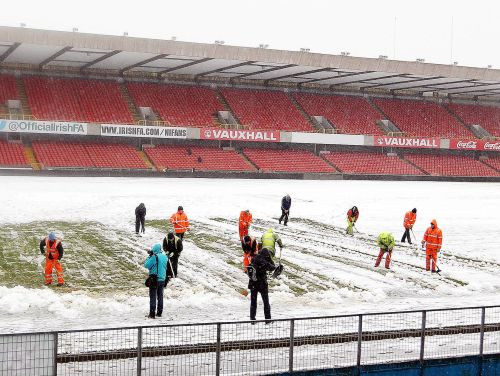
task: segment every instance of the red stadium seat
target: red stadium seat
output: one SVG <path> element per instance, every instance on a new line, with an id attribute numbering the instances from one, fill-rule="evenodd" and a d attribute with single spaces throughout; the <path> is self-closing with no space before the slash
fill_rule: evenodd
<path id="1" fill-rule="evenodd" d="M 146 83 L 127 83 L 127 88 L 136 105 L 140 107 L 150 107 L 164 120 L 174 126 L 213 127 L 214 125 L 213 117 L 220 111 L 224 110 L 224 106 L 219 101 L 215 91 L 206 87 L 196 86 L 174 85 L 166 85 Z"/>
<path id="2" fill-rule="evenodd" d="M 422 175 L 422 172 L 417 169 L 403 160 L 396 156 L 388 156 L 385 154 L 374 152 L 332 152 L 322 156 L 329 161 L 342 171 L 342 172 L 350 174 L 366 174 L 389 175 Z"/>
<path id="3" fill-rule="evenodd" d="M 145 149 L 146 154 L 159 170 L 167 169 L 180 170 L 200 170 L 223 171 L 256 171 L 243 157 L 233 150 L 225 150 L 213 147 L 183 146 L 156 146 L 158 147 Z"/>
<path id="4" fill-rule="evenodd" d="M 24 152 L 24 148 L 22 144 L 13 143 L 9 143 L 3 140 L 0 140 L 0 166 L 13 166 L 17 167 L 24 166 L 29 166 L 29 162 L 27 160 Z"/>
<path id="5" fill-rule="evenodd" d="M 114 81 L 56 78 L 30 76 L 24 78 L 28 101 L 33 114 L 38 119 L 106 123 L 118 123 L 133 124 L 133 118 L 125 101 L 122 96 L 118 83 Z"/>
<path id="6" fill-rule="evenodd" d="M 242 124 L 247 126 L 251 129 L 257 129 L 310 132 L 314 130 L 312 126 L 304 117 L 294 105 L 284 92 L 265 90 L 236 89 L 222 88 L 221 92 L 236 116 Z"/>
<path id="7" fill-rule="evenodd" d="M 474 134 L 465 127 L 442 107 L 433 102 L 418 100 L 395 99 L 381 98 L 374 98 L 373 101 L 402 132 L 407 136 L 441 137 L 448 138 L 457 138 L 461 137 L 474 138 Z"/>
<path id="8" fill-rule="evenodd" d="M 308 151 L 300 150 L 283 150 L 246 148 L 243 151 L 246 156 L 261 170 L 267 172 L 285 172 L 308 173 L 335 173 L 336 170 L 319 157 Z"/>
<path id="9" fill-rule="evenodd" d="M 119 144 L 103 144 L 68 142 L 37 141 L 33 143 L 33 150 L 38 161 L 45 167 L 71 167 L 94 168 L 133 169 L 146 169 L 147 167 L 136 151 L 132 146 Z"/>
<path id="10" fill-rule="evenodd" d="M 487 159 L 483 160 L 484 163 L 492 167 L 498 171 L 499 173 L 500 171 L 500 157 L 498 156 L 494 156 L 496 157 L 490 157 Z"/>
<path id="11" fill-rule="evenodd" d="M 454 155 L 443 155 L 421 154 L 406 154 L 405 158 L 432 175 L 449 176 L 499 176 L 500 173 L 489 167 L 477 160 L 466 156 Z"/>
<path id="12" fill-rule="evenodd" d="M 6 75 L 0 75 L 0 105 L 6 105 L 7 100 L 12 100 L 19 99 L 19 96 L 16 83 L 16 80 L 14 76 Z"/>
<path id="13" fill-rule="evenodd" d="M 382 135 L 383 133 L 380 128 L 376 125 L 376 121 L 384 118 L 384 116 L 372 107 L 364 98 L 353 96 L 325 95 L 306 93 L 294 93 L 293 96 L 310 116 L 323 116 L 329 120 L 339 133 L 356 134 Z"/>
<path id="14" fill-rule="evenodd" d="M 491 106 L 470 105 L 452 103 L 446 106 L 452 111 L 460 118 L 461 118 L 466 125 L 473 125 L 478 124 L 491 134 L 493 136 L 500 137 L 500 107 Z"/>

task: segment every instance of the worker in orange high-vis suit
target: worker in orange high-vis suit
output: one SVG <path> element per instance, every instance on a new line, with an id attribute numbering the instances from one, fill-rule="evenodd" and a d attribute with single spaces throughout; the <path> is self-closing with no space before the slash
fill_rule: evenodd
<path id="1" fill-rule="evenodd" d="M 431 270 L 430 265 L 432 258 L 432 272 L 436 272 L 437 260 L 437 254 L 440 250 L 442 245 L 442 231 L 437 227 L 437 222 L 434 218 L 431 222 L 431 226 L 427 229 L 424 235 L 422 242 L 422 246 L 426 245 L 426 269 L 427 271 Z"/>
<path id="2" fill-rule="evenodd" d="M 63 256 L 64 250 L 60 239 L 57 238 L 54 232 L 50 232 L 47 237 L 41 240 L 40 245 L 40 251 L 43 256 L 44 254 L 46 258 L 45 271 L 45 285 L 51 285 L 52 281 L 52 274 L 54 267 L 56 270 L 58 281 L 58 286 L 64 285 L 63 272 L 62 266 L 60 261 Z"/>
<path id="3" fill-rule="evenodd" d="M 252 215 L 248 209 L 240 212 L 239 223 L 239 231 L 240 241 L 244 242 L 243 241 L 243 238 L 247 235 L 248 235 L 249 228 L 252 222 Z"/>
<path id="4" fill-rule="evenodd" d="M 404 225 L 405 231 L 403 236 L 401 240 L 404 243 L 407 238 L 409 244 L 412 244 L 410 233 L 410 231 L 413 227 L 416 220 L 416 217 L 417 209 L 415 208 L 410 211 L 406 212 L 404 219 Z"/>
<path id="5" fill-rule="evenodd" d="M 172 215 L 170 219 L 170 221 L 172 224 L 174 228 L 175 235 L 183 240 L 185 232 L 189 229 L 189 221 L 186 214 L 185 214 L 182 206 L 178 206 L 178 208 L 177 212 Z"/>

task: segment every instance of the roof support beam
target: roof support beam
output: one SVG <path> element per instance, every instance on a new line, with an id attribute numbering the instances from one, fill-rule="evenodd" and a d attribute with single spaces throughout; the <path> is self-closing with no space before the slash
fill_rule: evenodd
<path id="1" fill-rule="evenodd" d="M 500 83 L 488 83 L 486 84 L 472 85 L 457 87 L 446 89 L 441 89 L 445 91 L 446 91 L 450 94 L 459 94 L 472 92 L 481 91 L 490 91 L 486 88 L 489 86 L 499 86 L 500 84 Z M 453 92 L 451 91 L 456 91 L 458 89 L 463 89 L 465 90 L 460 90 L 457 92 Z M 497 90 L 500 88 L 495 88 L 493 89 L 489 89 L 492 90 Z M 473 89 L 471 90 L 466 90 L 468 89 Z"/>
<path id="2" fill-rule="evenodd" d="M 113 56 L 123 51 L 119 50 L 113 50 L 88 63 L 84 65 L 80 68 L 80 72 L 82 72 L 87 69 L 91 66 L 96 64 Z"/>
<path id="3" fill-rule="evenodd" d="M 369 73 L 373 73 L 375 71 L 363 71 L 365 72 L 361 72 L 349 73 L 332 77 L 328 77 L 316 79 L 314 79 L 301 83 L 298 84 L 299 88 L 304 84 L 321 81 L 344 77 L 353 76 Z M 333 70 L 332 73 L 334 72 Z"/>
<path id="4" fill-rule="evenodd" d="M 145 64 L 147 64 L 153 61 L 161 59 L 170 55 L 166 54 L 160 54 L 150 58 L 136 63 L 123 68 L 120 71 L 119 69 L 119 74 L 122 75 L 123 75 L 123 73 L 134 68 L 139 67 Z"/>
<path id="5" fill-rule="evenodd" d="M 63 54 L 68 51 L 71 50 L 72 47 L 70 46 L 66 46 L 60 50 L 44 60 L 39 64 L 39 69 L 42 70 L 43 68 L 43 67 Z"/>
<path id="6" fill-rule="evenodd" d="M 241 63 L 235 64 L 221 68 L 216 69 L 202 73 L 196 75 L 195 78 L 196 79 L 202 76 L 225 71 L 225 70 L 237 68 L 243 66 L 250 65 L 256 62 L 257 61 L 246 61 Z"/>
<path id="7" fill-rule="evenodd" d="M 163 74 L 167 73 L 184 68 L 198 64 L 208 61 L 212 60 L 212 58 L 203 58 L 198 60 L 189 62 L 190 63 L 183 64 L 179 66 L 166 69 L 162 71 L 157 72 L 157 74 L 160 78 Z"/>
<path id="8" fill-rule="evenodd" d="M 265 84 L 267 85 L 270 81 L 278 80 L 283 78 L 287 78 L 299 76 L 305 74 L 309 74 L 326 71 L 330 71 L 330 69 L 328 68 L 320 68 L 322 69 L 318 69 L 300 72 L 299 73 L 291 74 L 280 76 L 265 80 L 264 83 Z"/>
<path id="9" fill-rule="evenodd" d="M 448 82 L 433 84 L 432 85 L 433 87 L 436 86 L 448 85 L 456 83 L 459 83 L 472 82 L 475 80 L 469 79 L 467 80 L 463 80 Z M 415 88 L 427 87 L 424 85 L 414 85 L 412 86 L 407 87 L 400 89 L 393 89 L 393 91 L 405 90 Z M 422 91 L 429 91 L 429 89 L 426 89 Z"/>
<path id="10" fill-rule="evenodd" d="M 238 79 L 250 76 L 279 70 L 296 66 L 295 64 L 287 64 L 289 65 L 285 65 L 271 68 L 270 69 L 266 69 L 261 71 L 244 74 L 238 76 L 230 79 L 230 81 L 233 81 L 234 79 Z"/>
<path id="11" fill-rule="evenodd" d="M 1 55 L 0 56 L 0 63 L 1 63 L 13 52 L 22 44 L 20 43 L 14 43 Z"/>
<path id="12" fill-rule="evenodd" d="M 432 76 L 434 77 L 423 78 L 413 79 L 405 81 L 395 83 L 395 82 L 381 84 L 377 84 L 364 87 L 364 89 L 371 89 L 371 88 L 387 86 L 394 85 L 402 85 L 402 84 L 418 82 L 425 81 L 433 80 L 443 78 L 443 76 Z M 407 75 L 402 75 L 405 76 Z"/>
<path id="13" fill-rule="evenodd" d="M 345 85 L 353 83 L 362 83 L 370 81 L 380 80 L 383 79 L 397 77 L 401 77 L 405 75 L 399 74 L 394 74 L 396 75 L 391 75 L 387 76 L 377 77 L 366 79 L 357 80 L 344 82 L 333 84 L 330 85 L 330 89 L 334 87 L 339 86 Z"/>

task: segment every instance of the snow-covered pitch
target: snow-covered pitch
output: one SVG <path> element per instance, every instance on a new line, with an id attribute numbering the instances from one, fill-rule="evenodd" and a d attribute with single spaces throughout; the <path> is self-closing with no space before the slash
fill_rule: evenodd
<path id="1" fill-rule="evenodd" d="M 143 284 L 147 272 L 142 266 L 150 245 L 162 241 L 169 226 L 167 218 L 182 204 L 192 224 L 179 263 L 179 277 L 167 286 L 165 315 L 156 324 L 248 319 L 249 298 L 241 295 L 249 280 L 241 269 L 242 254 L 237 231 L 237 219 L 241 210 L 249 209 L 255 218 L 250 234 L 259 237 L 266 228 L 274 227 L 285 243 L 282 256 L 285 268 L 281 277 L 270 283 L 272 312 L 274 318 L 391 310 L 500 304 L 500 183 L 254 180 L 117 178 L 0 177 L 0 326 L 5 331 L 29 331 L 143 324 L 152 322 L 144 317 L 148 310 L 147 290 Z M 404 213 L 415 206 L 419 211 L 414 231 L 418 242 L 434 217 L 443 232 L 443 250 L 438 257 L 442 275 L 432 275 L 424 270 L 425 262 L 424 253 L 419 246 L 396 244 L 391 270 L 373 267 L 378 250 L 375 239 L 381 231 L 391 231 L 398 240 L 402 237 Z M 43 287 L 43 259 L 38 250 L 38 242 L 51 229 L 61 235 L 66 249 L 63 264 L 67 287 Z M 136 237 L 134 230 L 134 208 L 143 201 L 147 208 L 145 237 Z M 345 235 L 346 212 L 353 204 L 359 207 L 358 233 L 351 237 Z M 293 198 L 289 226 L 278 225 L 281 197 L 287 193 Z M 258 318 L 262 318 L 262 305 L 259 299 Z"/>

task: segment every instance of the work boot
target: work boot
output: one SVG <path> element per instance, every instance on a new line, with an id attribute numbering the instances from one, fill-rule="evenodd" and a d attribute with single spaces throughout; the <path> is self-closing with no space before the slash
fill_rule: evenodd
<path id="1" fill-rule="evenodd" d="M 161 316 L 162 318 L 162 313 L 160 312 L 159 311 L 156 315 L 156 317 L 160 318 Z"/>

